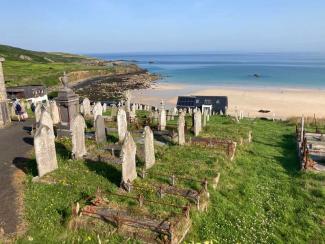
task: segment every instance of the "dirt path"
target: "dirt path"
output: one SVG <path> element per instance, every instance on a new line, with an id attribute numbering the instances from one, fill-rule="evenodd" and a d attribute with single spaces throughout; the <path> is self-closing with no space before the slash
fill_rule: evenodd
<path id="1" fill-rule="evenodd" d="M 23 177 L 22 171 L 19 169 L 26 159 L 28 153 L 33 147 L 33 139 L 29 134 L 29 129 L 31 124 L 31 120 L 26 122 L 13 122 L 10 128 L 0 129 L 0 228 L 3 228 L 6 235 L 10 235 L 16 232 L 19 221 L 19 217 L 18 210 L 20 206 L 17 200 L 20 196 L 18 191 L 15 176 Z"/>

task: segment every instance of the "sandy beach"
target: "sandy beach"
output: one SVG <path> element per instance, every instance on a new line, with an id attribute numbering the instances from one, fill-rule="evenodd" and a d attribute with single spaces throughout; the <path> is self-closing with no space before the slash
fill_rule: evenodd
<path id="1" fill-rule="evenodd" d="M 273 88 L 252 88 L 230 87 L 209 86 L 189 85 L 170 83 L 162 83 L 155 83 L 151 88 L 142 90 L 133 91 L 133 100 L 140 103 L 149 104 L 157 106 L 163 98 L 166 103 L 167 107 L 175 107 L 177 100 L 177 96 L 182 95 L 203 95 L 228 96 L 229 106 L 229 113 L 234 114 L 236 110 L 243 111 L 245 116 L 254 117 L 265 117 L 265 115 L 257 112 L 262 109 L 271 111 L 266 115 L 271 118 L 274 114 L 277 119 L 286 119 L 290 117 L 301 116 L 302 114 L 306 116 L 314 116 L 314 113 L 318 118 L 325 117 L 325 90 L 307 89 Z"/>

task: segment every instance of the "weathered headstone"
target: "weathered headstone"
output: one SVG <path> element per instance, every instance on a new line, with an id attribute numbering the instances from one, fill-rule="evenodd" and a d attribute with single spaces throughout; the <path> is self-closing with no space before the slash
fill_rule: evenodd
<path id="1" fill-rule="evenodd" d="M 104 114 L 107 110 L 107 104 L 105 102 L 103 105 L 103 112 Z"/>
<path id="2" fill-rule="evenodd" d="M 37 164 L 39 178 L 46 174 L 58 168 L 56 152 L 55 145 L 55 138 L 53 132 L 48 126 L 44 125 L 40 125 L 35 134 L 34 140 L 34 144 L 36 160 Z"/>
<path id="3" fill-rule="evenodd" d="M 127 119 L 125 110 L 123 108 L 119 108 L 118 110 L 117 117 L 117 123 L 118 131 L 119 143 L 123 143 L 127 130 Z"/>
<path id="4" fill-rule="evenodd" d="M 125 93 L 125 100 L 126 98 L 125 103 L 125 110 L 126 112 L 130 112 L 131 97 L 131 94 L 129 90 L 128 89 Z"/>
<path id="5" fill-rule="evenodd" d="M 148 169 L 152 167 L 155 163 L 155 157 L 154 144 L 154 140 L 153 133 L 149 126 L 146 126 L 144 129 L 144 138 L 145 156 L 145 169 Z"/>
<path id="6" fill-rule="evenodd" d="M 85 98 L 82 103 L 83 107 L 83 115 L 86 116 L 90 116 L 91 114 L 91 107 L 90 100 L 87 98 Z"/>
<path id="7" fill-rule="evenodd" d="M 166 114 L 165 105 L 163 100 L 161 100 L 161 105 L 159 113 L 158 127 L 158 131 L 159 130 L 161 131 L 166 129 Z"/>
<path id="8" fill-rule="evenodd" d="M 82 159 L 87 153 L 85 142 L 85 129 L 87 128 L 84 117 L 83 116 L 79 114 L 80 115 L 77 115 L 73 121 L 72 126 L 72 154 L 75 159 Z"/>
<path id="9" fill-rule="evenodd" d="M 103 109 L 101 103 L 99 102 L 97 102 L 94 107 L 93 109 L 93 113 L 94 119 L 95 121 L 98 115 L 102 116 Z"/>
<path id="10" fill-rule="evenodd" d="M 112 117 L 116 117 L 117 115 L 117 110 L 118 110 L 115 104 L 113 105 L 112 106 L 111 111 L 111 115 Z"/>
<path id="11" fill-rule="evenodd" d="M 206 127 L 207 121 L 207 113 L 205 110 L 203 113 L 203 127 Z"/>
<path id="12" fill-rule="evenodd" d="M 60 116 L 58 107 L 56 103 L 56 101 L 51 101 L 50 104 L 51 117 L 52 117 L 53 124 L 55 124 L 55 125 L 60 123 Z"/>
<path id="13" fill-rule="evenodd" d="M 39 123 L 41 117 L 42 109 L 42 105 L 41 103 L 37 103 L 35 109 L 35 118 L 36 124 L 40 124 Z"/>
<path id="14" fill-rule="evenodd" d="M 130 191 L 131 186 L 130 184 L 137 178 L 136 165 L 136 145 L 134 141 L 130 132 L 126 132 L 125 139 L 123 143 L 121 152 L 122 164 L 122 180 L 121 185 L 129 191 Z"/>
<path id="15" fill-rule="evenodd" d="M 196 110 L 194 113 L 194 127 L 193 125 L 194 135 L 197 136 L 198 136 L 202 129 L 202 115 L 200 111 L 201 110 Z"/>
<path id="16" fill-rule="evenodd" d="M 97 117 L 95 121 L 95 135 L 96 141 L 98 144 L 107 142 L 106 133 L 106 131 L 104 119 L 101 115 L 97 115 Z"/>
<path id="17" fill-rule="evenodd" d="M 51 129 L 51 130 L 54 135 L 53 121 L 51 115 L 48 111 L 44 109 L 41 113 L 40 119 L 39 121 L 39 125 L 44 125 Z"/>
<path id="18" fill-rule="evenodd" d="M 179 112 L 178 127 L 178 144 L 180 145 L 184 145 L 185 143 L 185 114 L 186 113 L 182 112 L 180 114 Z"/>

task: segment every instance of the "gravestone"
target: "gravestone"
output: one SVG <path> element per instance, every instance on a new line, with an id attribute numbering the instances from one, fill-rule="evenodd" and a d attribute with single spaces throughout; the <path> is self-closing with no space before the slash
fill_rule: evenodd
<path id="1" fill-rule="evenodd" d="M 154 120 L 157 121 L 158 121 L 159 117 L 159 115 L 158 111 L 154 111 L 153 116 Z"/>
<path id="2" fill-rule="evenodd" d="M 125 139 L 123 143 L 121 152 L 122 164 L 122 180 L 121 185 L 129 191 L 131 186 L 129 185 L 137 178 L 136 165 L 136 145 L 134 141 L 130 132 L 126 132 Z"/>
<path id="3" fill-rule="evenodd" d="M 41 103 L 37 103 L 35 109 L 35 120 L 37 125 L 38 125 L 41 117 L 42 109 L 42 105 Z"/>
<path id="4" fill-rule="evenodd" d="M 90 100 L 87 98 L 85 98 L 82 103 L 83 107 L 83 114 L 86 118 L 86 116 L 90 116 L 91 114 L 91 107 Z"/>
<path id="5" fill-rule="evenodd" d="M 149 126 L 145 126 L 144 131 L 144 138 L 145 156 L 145 169 L 148 169 L 152 167 L 155 163 L 155 157 L 154 144 L 154 140 L 153 133 Z"/>
<path id="6" fill-rule="evenodd" d="M 51 117 L 52 117 L 53 124 L 55 124 L 55 125 L 60 123 L 60 116 L 58 107 L 55 101 L 51 101 L 50 104 Z"/>
<path id="7" fill-rule="evenodd" d="M 106 133 L 106 129 L 104 119 L 101 115 L 98 115 L 95 121 L 95 134 L 96 142 L 99 144 L 107 142 Z"/>
<path id="8" fill-rule="evenodd" d="M 103 105 L 103 113 L 106 113 L 107 109 L 107 104 L 105 102 Z"/>
<path id="9" fill-rule="evenodd" d="M 96 120 L 96 119 L 98 115 L 102 116 L 103 108 L 100 102 L 97 102 L 94 107 L 93 110 L 93 111 L 94 120 Z"/>
<path id="10" fill-rule="evenodd" d="M 117 110 L 118 110 L 115 104 L 113 105 L 112 106 L 111 111 L 111 115 L 112 117 L 116 117 L 117 115 Z"/>
<path id="11" fill-rule="evenodd" d="M 158 129 L 158 130 L 162 131 L 166 129 L 166 112 L 165 110 L 161 110 L 159 114 Z"/>
<path id="12" fill-rule="evenodd" d="M 131 97 L 131 94 L 129 90 L 128 89 L 125 93 L 125 100 L 126 98 L 125 103 L 125 110 L 127 113 L 130 112 Z"/>
<path id="13" fill-rule="evenodd" d="M 163 100 L 161 100 L 161 105 L 159 113 L 158 127 L 158 131 L 159 130 L 161 131 L 166 129 L 166 114 L 165 105 Z"/>
<path id="14" fill-rule="evenodd" d="M 180 114 L 179 112 L 178 127 L 178 144 L 180 145 L 184 145 L 185 143 L 185 114 L 186 113 L 182 112 Z"/>
<path id="15" fill-rule="evenodd" d="M 54 135 L 53 121 L 51 115 L 48 111 L 44 109 L 41 113 L 40 119 L 39 122 L 39 126 L 44 125 L 51 129 L 51 130 Z"/>
<path id="16" fill-rule="evenodd" d="M 117 123 L 118 131 L 119 143 L 123 143 L 127 130 L 127 119 L 125 110 L 123 108 L 119 108 L 118 110 L 117 117 Z"/>
<path id="17" fill-rule="evenodd" d="M 40 126 L 36 131 L 34 139 L 34 143 L 35 153 L 39 177 L 41 177 L 46 174 L 58 168 L 56 152 L 55 145 L 55 138 L 53 132 L 48 126 L 44 125 L 40 125 Z"/>
<path id="18" fill-rule="evenodd" d="M 206 127 L 207 121 L 207 112 L 204 111 L 203 114 L 203 127 Z"/>
<path id="19" fill-rule="evenodd" d="M 87 153 L 85 142 L 85 129 L 87 128 L 84 117 L 83 116 L 79 114 L 80 115 L 77 115 L 73 121 L 72 126 L 72 152 L 73 158 L 78 159 L 82 159 Z"/>
<path id="20" fill-rule="evenodd" d="M 131 109 L 131 113 L 132 111 L 135 115 L 136 113 L 136 105 L 134 104 L 132 104 Z"/>
<path id="21" fill-rule="evenodd" d="M 200 111 L 201 110 L 196 110 L 194 113 L 194 127 L 193 125 L 194 135 L 197 136 L 198 136 L 202 129 L 202 115 Z"/>

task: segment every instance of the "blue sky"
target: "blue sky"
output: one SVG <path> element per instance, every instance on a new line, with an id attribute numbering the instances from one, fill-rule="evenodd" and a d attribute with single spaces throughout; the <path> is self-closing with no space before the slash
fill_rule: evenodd
<path id="1" fill-rule="evenodd" d="M 35 50 L 58 51 L 65 51 L 79 53 L 104 52 L 162 52 L 171 51 L 188 52 L 208 51 L 277 52 L 294 51 L 309 52 L 325 52 L 325 0 L 320 0 L 1 0 L 0 29 L 0 43 L 12 45 Z"/>

